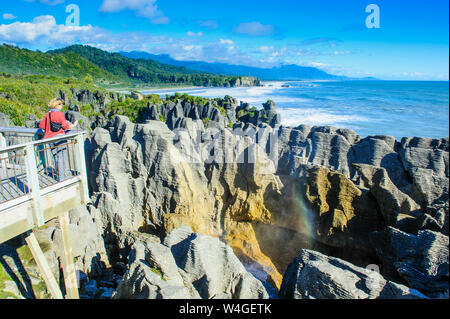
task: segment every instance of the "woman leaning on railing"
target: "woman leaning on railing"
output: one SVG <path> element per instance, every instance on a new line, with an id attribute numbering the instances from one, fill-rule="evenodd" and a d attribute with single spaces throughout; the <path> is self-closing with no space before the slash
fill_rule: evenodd
<path id="1" fill-rule="evenodd" d="M 66 121 L 65 117 L 61 110 L 64 104 L 63 99 L 56 98 L 51 100 L 49 104 L 50 109 L 49 111 L 40 122 L 39 127 L 40 128 L 45 131 L 44 139 L 52 138 L 58 135 L 65 135 L 67 130 L 75 128 L 78 124 L 78 122 L 71 123 Z M 69 177 L 69 172 L 65 168 L 65 158 L 68 156 L 67 141 L 65 140 L 50 144 L 53 161 L 53 167 L 56 169 L 58 181 L 62 181 Z"/>

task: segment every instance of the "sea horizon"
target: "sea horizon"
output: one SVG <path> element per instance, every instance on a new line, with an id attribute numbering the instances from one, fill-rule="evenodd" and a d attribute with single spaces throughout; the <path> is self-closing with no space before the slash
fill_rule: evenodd
<path id="1" fill-rule="evenodd" d="M 348 128 L 353 130 L 362 137 L 377 135 L 390 135 L 399 140 L 404 137 L 448 138 L 449 125 L 448 118 L 449 114 L 448 81 L 373 80 L 304 80 L 302 81 L 263 81 L 262 87 L 208 88 L 197 88 L 157 90 L 140 90 L 142 94 L 173 95 L 175 92 L 210 98 L 222 97 L 229 95 L 239 100 L 261 108 L 263 103 L 270 99 L 277 103 L 277 110 L 281 115 L 282 125 L 294 127 L 303 124 L 313 126 L 332 126 L 340 128 Z"/>

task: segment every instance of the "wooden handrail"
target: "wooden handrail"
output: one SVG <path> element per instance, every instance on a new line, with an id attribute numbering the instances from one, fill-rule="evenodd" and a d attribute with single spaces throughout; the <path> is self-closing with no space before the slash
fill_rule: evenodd
<path id="1" fill-rule="evenodd" d="M 70 133 L 63 135 L 59 135 L 52 138 L 47 139 L 43 139 L 26 143 L 17 145 L 9 146 L 5 148 L 0 149 L 0 153 L 15 151 L 19 149 L 23 149 L 30 145 L 40 145 L 59 141 L 68 139 L 87 134 L 87 132 L 85 131 L 75 131 L 74 133 Z"/>
<path id="2" fill-rule="evenodd" d="M 20 133 L 34 135 L 36 134 L 43 135 L 45 134 L 45 131 L 39 128 L 33 128 L 17 127 L 14 126 L 10 127 L 0 127 L 0 133 Z"/>

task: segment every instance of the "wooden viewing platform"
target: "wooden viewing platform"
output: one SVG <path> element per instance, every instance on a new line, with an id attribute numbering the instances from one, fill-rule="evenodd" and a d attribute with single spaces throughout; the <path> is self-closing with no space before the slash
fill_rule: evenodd
<path id="1" fill-rule="evenodd" d="M 49 139 L 34 140 L 42 131 L 13 127 L 0 127 L 0 175 L 1 179 L 0 192 L 0 244 L 22 234 L 26 233 L 26 241 L 29 247 L 53 298 L 62 299 L 62 294 L 53 276 L 42 252 L 32 231 L 35 227 L 40 227 L 54 218 L 59 218 L 62 234 L 63 244 L 65 251 L 62 257 L 66 289 L 68 298 L 78 298 L 78 291 L 77 282 L 70 245 L 68 229 L 68 212 L 87 203 L 89 197 L 87 179 L 84 148 L 85 132 L 75 132 Z M 52 151 L 66 149 L 63 153 L 63 176 L 53 160 Z M 11 145 L 18 140 L 27 142 L 16 145 Z M 57 147 L 54 143 L 60 143 Z"/>

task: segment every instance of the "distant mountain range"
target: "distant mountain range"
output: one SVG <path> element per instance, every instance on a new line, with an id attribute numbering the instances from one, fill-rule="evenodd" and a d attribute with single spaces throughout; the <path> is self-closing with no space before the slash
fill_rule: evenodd
<path id="1" fill-rule="evenodd" d="M 60 77 L 68 77 L 83 78 L 89 75 L 93 81 L 107 85 L 118 85 L 145 86 L 159 84 L 205 86 L 224 87 L 260 85 L 260 80 L 276 80 L 280 81 L 297 80 L 334 80 L 351 79 L 345 77 L 333 75 L 313 67 L 306 67 L 295 65 L 285 65 L 269 69 L 220 63 L 212 63 L 193 61 L 178 61 L 167 55 L 155 55 L 144 52 L 129 52 L 111 53 L 94 47 L 79 45 L 74 45 L 64 48 L 47 52 L 33 51 L 8 45 L 0 45 L 0 72 L 23 75 L 32 74 L 50 75 Z"/>
<path id="2" fill-rule="evenodd" d="M 333 75 L 313 67 L 307 67 L 295 65 L 284 65 L 279 67 L 269 68 L 261 68 L 238 65 L 233 65 L 221 63 L 211 63 L 195 61 L 184 61 L 176 60 L 167 55 L 156 55 L 145 52 L 131 51 L 133 52 L 120 52 L 120 54 L 129 58 L 151 60 L 171 65 L 183 67 L 203 72 L 235 76 L 253 76 L 266 81 L 311 80 L 335 80 L 350 79 L 346 77 Z"/>

